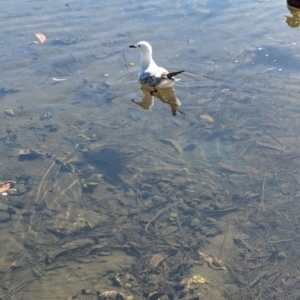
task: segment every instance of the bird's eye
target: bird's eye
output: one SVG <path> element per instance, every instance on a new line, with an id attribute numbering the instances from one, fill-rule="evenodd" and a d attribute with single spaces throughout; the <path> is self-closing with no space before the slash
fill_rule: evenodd
<path id="1" fill-rule="evenodd" d="M 139 46 L 140 48 L 140 45 Z"/>

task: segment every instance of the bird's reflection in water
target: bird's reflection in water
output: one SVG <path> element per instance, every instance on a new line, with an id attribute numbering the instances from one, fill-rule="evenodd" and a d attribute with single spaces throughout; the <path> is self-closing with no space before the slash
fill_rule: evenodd
<path id="1" fill-rule="evenodd" d="M 287 5 L 287 7 L 289 10 L 291 15 L 290 16 L 286 16 L 286 22 L 291 28 L 295 28 L 299 27 L 300 15 L 300 9 L 298 8 L 293 7 L 289 5 Z"/>
<path id="2" fill-rule="evenodd" d="M 142 107 L 143 109 L 148 110 L 154 105 L 154 97 L 158 98 L 158 99 L 164 103 L 166 103 L 171 107 L 171 111 L 173 116 L 176 116 L 177 111 L 184 115 L 185 115 L 178 107 L 182 106 L 180 100 L 176 97 L 173 86 L 166 88 L 160 89 L 141 84 L 141 89 L 144 95 L 143 99 L 139 102 L 137 102 L 133 99 L 132 98 L 132 102 Z"/>

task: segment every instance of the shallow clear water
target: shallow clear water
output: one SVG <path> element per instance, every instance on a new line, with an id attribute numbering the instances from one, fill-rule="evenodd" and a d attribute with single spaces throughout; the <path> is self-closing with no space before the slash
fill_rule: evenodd
<path id="1" fill-rule="evenodd" d="M 298 106 L 300 60 L 297 21 L 298 11 L 288 9 L 284 1 L 211 1 L 93 1 L 2 1 L 0 15 L 1 75 L 0 96 L 1 182 L 11 181 L 18 190 L 15 195 L 1 196 L 0 223 L 2 230 L 0 299 L 99 299 L 102 291 L 115 289 L 106 275 L 126 270 L 135 277 L 134 289 L 125 292 L 140 300 L 158 290 L 161 297 L 166 290 L 170 299 L 186 299 L 191 292 L 171 291 L 175 267 L 174 258 L 199 260 L 196 248 L 224 261 L 232 271 L 216 271 L 204 262 L 202 269 L 188 268 L 181 273 L 182 279 L 198 272 L 211 283 L 204 288 L 196 286 L 194 293 L 205 299 L 266 299 L 272 289 L 279 299 L 297 297 L 296 278 L 297 243 L 299 184 L 299 140 L 300 111 Z M 144 39 L 152 44 L 155 62 L 170 70 L 184 70 L 169 97 L 154 98 L 154 103 L 143 108 L 131 101 L 140 102 L 144 96 L 137 79 L 140 53 L 128 46 Z M 152 283 L 158 275 L 165 280 L 161 271 L 150 269 L 150 278 L 144 278 L 143 261 L 158 252 L 166 256 L 165 266 L 174 271 L 165 289 Z M 25 150 L 34 149 L 39 153 L 34 157 L 19 154 Z M 36 33 L 43 33 L 47 39 L 45 43 L 37 43 Z M 138 252 L 128 252 L 128 245 L 142 245 Z M 170 98 L 182 104 L 174 109 L 167 104 Z M 119 240 L 119 234 L 126 234 L 127 249 Z M 201 222 L 199 226 L 191 225 L 194 218 Z M 99 245 L 104 245 L 104 252 L 99 254 Z M 282 285 L 279 292 L 271 285 Z M 172 222 L 172 211 L 178 214 Z M 153 239 L 159 245 L 153 250 Z M 247 238 L 234 238 L 243 233 Z M 178 252 L 171 255 L 170 247 Z M 228 214 L 221 209 L 232 209 Z M 12 109 L 14 116 L 5 111 Z M 242 280 L 235 279 L 236 272 Z M 245 239 L 251 247 L 245 247 Z M 91 293 L 81 291 L 90 288 Z"/>

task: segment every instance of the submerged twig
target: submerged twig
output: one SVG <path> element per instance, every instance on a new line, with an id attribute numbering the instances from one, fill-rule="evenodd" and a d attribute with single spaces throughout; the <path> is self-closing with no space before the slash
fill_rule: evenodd
<path id="1" fill-rule="evenodd" d="M 182 230 L 179 220 L 177 213 L 176 214 L 176 219 L 179 229 L 180 232 L 182 232 Z M 175 212 L 174 208 L 173 211 Z"/>
<path id="2" fill-rule="evenodd" d="M 261 200 L 256 216 L 256 220 L 257 218 L 260 210 L 261 211 L 265 211 L 264 199 L 265 185 L 265 179 L 266 171 L 264 171 L 262 186 L 261 199 Z"/>
<path id="3" fill-rule="evenodd" d="M 147 223 L 145 227 L 145 231 L 148 232 L 148 228 L 151 223 L 156 220 L 159 216 L 170 208 L 171 207 L 166 207 L 168 208 L 164 208 L 158 211 L 154 217 Z"/>

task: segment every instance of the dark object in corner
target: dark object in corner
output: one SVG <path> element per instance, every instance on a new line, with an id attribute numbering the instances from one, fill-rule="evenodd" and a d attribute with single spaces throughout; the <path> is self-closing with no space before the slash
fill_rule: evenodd
<path id="1" fill-rule="evenodd" d="M 287 0 L 287 4 L 290 6 L 297 8 L 300 8 L 300 0 Z"/>
<path id="2" fill-rule="evenodd" d="M 287 7 L 290 12 L 290 16 L 286 16 L 286 22 L 290 28 L 297 28 L 299 27 L 300 19 L 300 0 L 287 0 Z"/>

